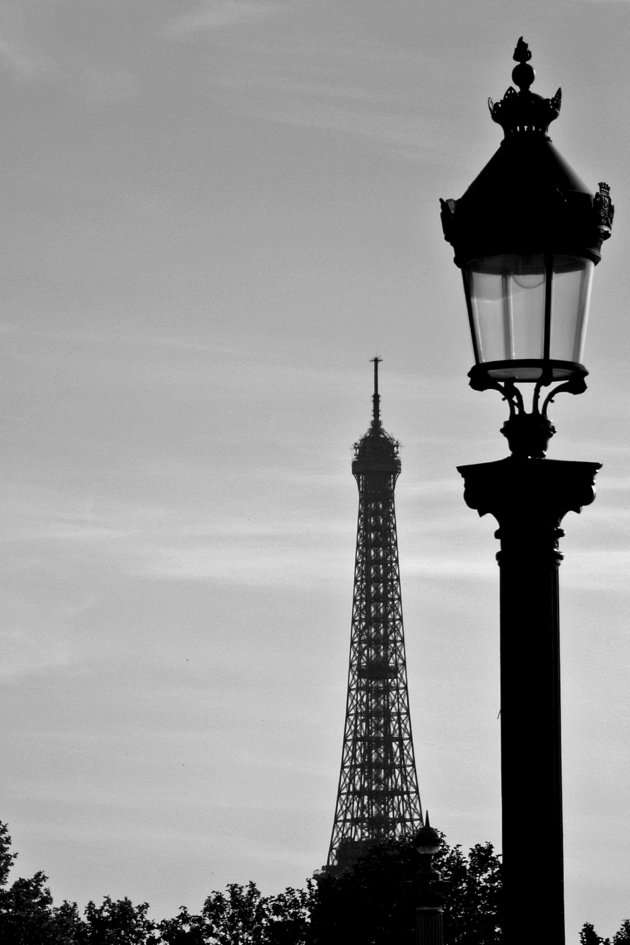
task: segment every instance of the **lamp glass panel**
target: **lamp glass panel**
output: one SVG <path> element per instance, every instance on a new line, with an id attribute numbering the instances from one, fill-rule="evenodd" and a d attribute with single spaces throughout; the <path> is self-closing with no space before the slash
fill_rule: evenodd
<path id="1" fill-rule="evenodd" d="M 480 362 L 522 359 L 541 359 L 544 353 L 545 275 L 544 255 L 526 256 L 511 254 L 475 259 L 468 267 L 468 281 L 473 325 Z"/>
<path id="2" fill-rule="evenodd" d="M 554 260 L 551 330 L 551 346 L 550 355 L 552 359 L 582 363 L 583 350 L 594 265 L 592 261 L 580 257 L 556 256 Z"/>

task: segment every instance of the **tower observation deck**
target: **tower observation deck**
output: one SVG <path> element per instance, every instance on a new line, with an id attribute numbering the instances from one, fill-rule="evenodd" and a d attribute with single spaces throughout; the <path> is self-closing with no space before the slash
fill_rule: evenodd
<path id="1" fill-rule="evenodd" d="M 396 482 L 401 470 L 398 442 L 385 431 L 381 423 L 378 384 L 379 358 L 374 358 L 374 386 L 372 421 L 367 433 L 355 444 L 352 471 L 358 485 L 359 501 L 347 700 L 340 777 L 327 869 L 341 869 L 351 865 L 372 846 L 382 840 L 414 836 L 423 823 L 414 755 L 408 693 L 394 494 Z"/>

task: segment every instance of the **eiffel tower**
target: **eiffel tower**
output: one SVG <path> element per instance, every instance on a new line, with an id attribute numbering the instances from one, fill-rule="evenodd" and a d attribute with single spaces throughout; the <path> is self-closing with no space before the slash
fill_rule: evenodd
<path id="1" fill-rule="evenodd" d="M 372 845 L 387 839 L 414 836 L 423 823 L 413 746 L 408 693 L 394 496 L 395 484 L 400 473 L 399 444 L 382 428 L 378 384 L 379 358 L 375 357 L 372 422 L 366 434 L 355 444 L 352 472 L 358 484 L 359 500 L 347 700 L 339 788 L 326 869 L 340 871 L 356 862 Z"/>

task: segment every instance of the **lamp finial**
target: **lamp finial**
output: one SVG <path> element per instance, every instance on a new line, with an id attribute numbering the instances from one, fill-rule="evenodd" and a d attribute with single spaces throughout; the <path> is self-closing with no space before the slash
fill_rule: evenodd
<path id="1" fill-rule="evenodd" d="M 535 78 L 535 71 L 529 62 L 533 56 L 528 45 L 521 36 L 518 41 L 512 58 L 519 64 L 513 70 L 512 75 L 512 79 L 521 92 L 528 91 Z"/>
<path id="2" fill-rule="evenodd" d="M 521 35 L 517 43 L 512 57 L 517 63 L 512 72 L 512 79 L 519 91 L 512 86 L 508 88 L 502 100 L 495 103 L 492 99 L 487 100 L 492 118 L 503 127 L 506 138 L 515 134 L 547 134 L 549 124 L 558 117 L 561 105 L 561 89 L 549 100 L 529 90 L 537 74 L 529 62 L 533 54 Z"/>

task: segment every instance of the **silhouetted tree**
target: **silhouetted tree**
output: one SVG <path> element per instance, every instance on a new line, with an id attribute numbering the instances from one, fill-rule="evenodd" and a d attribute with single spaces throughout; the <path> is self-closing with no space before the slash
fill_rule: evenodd
<path id="1" fill-rule="evenodd" d="M 183 905 L 175 917 L 163 920 L 159 925 L 161 940 L 166 945 L 204 945 L 207 941 L 204 935 L 204 926 L 203 919 L 198 915 L 191 915 Z"/>
<path id="2" fill-rule="evenodd" d="M 6 824 L 0 822 L 0 889 L 7 885 L 10 871 L 14 861 L 17 857 L 17 853 L 11 853 L 11 838 Z"/>
<path id="3" fill-rule="evenodd" d="M 308 945 L 310 939 L 311 913 L 316 896 L 316 889 L 310 880 L 304 889 L 296 889 L 289 887 L 282 893 L 268 899 L 268 927 L 266 945 Z"/>
<path id="4" fill-rule="evenodd" d="M 580 933 L 580 945 L 630 945 L 630 920 L 626 919 L 621 924 L 619 929 L 611 939 L 599 936 L 591 923 L 584 923 Z"/>
<path id="5" fill-rule="evenodd" d="M 56 937 L 54 939 L 55 945 L 82 945 L 86 941 L 84 937 L 84 924 L 79 913 L 76 903 L 65 901 L 60 906 L 53 909 L 53 920 Z"/>
<path id="6" fill-rule="evenodd" d="M 595 931 L 594 926 L 590 923 L 584 923 L 580 933 L 580 945 L 610 945 L 610 940 L 601 938 Z"/>
<path id="7" fill-rule="evenodd" d="M 443 841 L 442 853 L 436 859 L 436 866 L 451 885 L 445 904 L 445 937 L 450 945 L 498 945 L 502 940 L 498 916 L 501 891 L 501 863 L 491 843 L 477 844 L 469 850 L 468 856 L 464 855 L 459 845 L 451 848 Z"/>
<path id="8" fill-rule="evenodd" d="M 51 893 L 45 885 L 47 878 L 44 873 L 38 872 L 29 878 L 18 878 L 11 886 L 0 893 L 0 940 L 6 945 L 20 945 L 24 942 L 40 942 L 44 945 L 55 942 L 55 933 Z"/>
<path id="9" fill-rule="evenodd" d="M 263 896 L 254 883 L 228 885 L 224 891 L 211 891 L 198 915 L 181 906 L 177 915 L 157 923 L 148 917 L 148 903 L 134 905 L 127 897 L 116 901 L 107 896 L 100 906 L 89 902 L 82 917 L 75 903 L 65 902 L 55 908 L 43 871 L 9 884 L 9 874 L 15 859 L 7 826 L 0 822 L 0 942 L 4 945 L 392 945 L 413 945 L 418 885 L 418 856 L 411 841 L 397 841 L 376 846 L 350 870 L 338 876 L 326 874 L 303 889 L 288 888 L 278 895 Z M 491 844 L 477 844 L 465 855 L 459 846 L 450 848 L 444 841 L 434 863 L 450 886 L 445 905 L 445 940 L 451 945 L 501 945 L 501 934 L 497 919 L 501 880 L 500 862 Z M 580 933 L 580 945 L 630 945 L 630 920 L 624 920 L 612 940 L 600 937 L 591 923 L 585 923 Z"/>
<path id="10" fill-rule="evenodd" d="M 403 840 L 386 843 L 374 848 L 351 869 L 338 876 L 325 874 L 318 880 L 319 894 L 314 903 L 312 918 L 312 945 L 341 945 L 350 941 L 359 945 L 390 945 L 394 940 L 401 945 L 411 945 L 414 941 L 415 918 L 418 892 L 417 882 L 418 857 L 412 842 Z M 442 849 L 435 860 L 435 865 L 442 873 L 442 878 L 451 884 L 445 905 L 445 938 L 452 945 L 497 945 L 502 940 L 497 918 L 500 889 L 500 863 L 490 844 L 474 846 L 466 857 L 459 846 L 451 848 L 442 840 Z"/>
<path id="11" fill-rule="evenodd" d="M 106 895 L 101 906 L 97 906 L 90 900 L 85 910 L 85 945 L 144 945 L 148 942 L 155 942 L 159 940 L 156 924 L 146 916 L 149 908 L 148 903 L 135 905 L 126 897 L 120 900 L 113 900 Z"/>
<path id="12" fill-rule="evenodd" d="M 19 877 L 9 886 L 9 873 L 17 854 L 11 853 L 11 839 L 6 825 L 0 823 L 0 942 L 4 945 L 148 945 L 159 942 L 155 925 L 147 916 L 148 904 L 135 906 L 127 898 L 116 902 L 106 896 L 101 907 L 89 902 L 83 919 L 75 903 L 64 901 L 59 907 L 54 907 L 52 897 L 47 885 L 47 877 L 41 870 L 28 878 Z"/>
<path id="13" fill-rule="evenodd" d="M 205 929 L 216 941 L 218 945 L 228 945 L 232 942 L 238 942 L 244 945 L 263 945 L 264 928 L 266 923 L 266 901 L 254 883 L 250 881 L 245 887 L 234 883 L 227 886 L 226 892 L 212 892 L 205 901 L 201 912 L 205 925 Z"/>
<path id="14" fill-rule="evenodd" d="M 307 945 L 312 900 L 314 895 L 313 883 L 308 883 L 306 889 L 300 890 L 289 888 L 279 895 L 263 896 L 254 883 L 245 885 L 229 884 L 225 892 L 212 892 L 207 898 L 199 915 L 191 915 L 183 906 L 176 918 L 164 920 L 159 926 L 163 941 L 169 945 L 250 945 Z"/>

